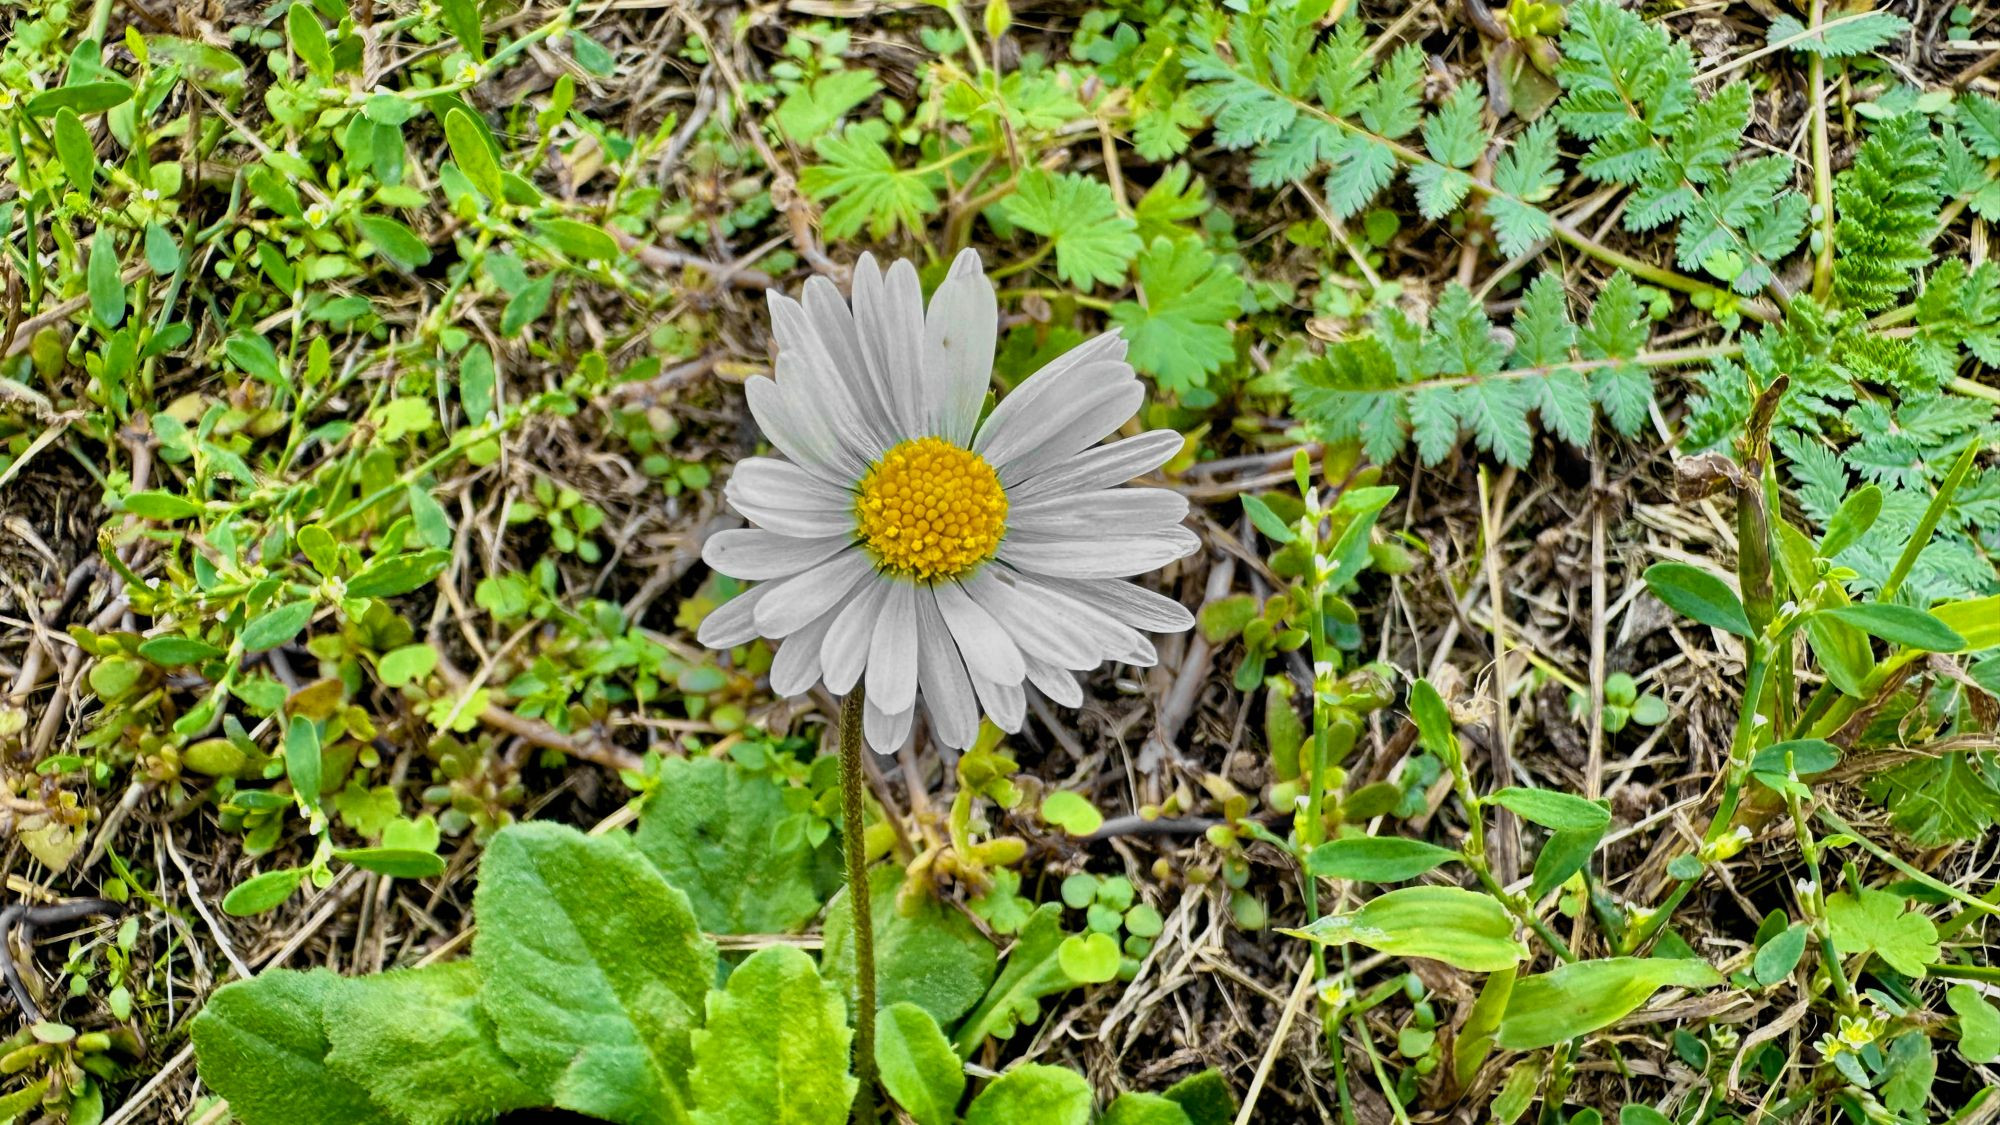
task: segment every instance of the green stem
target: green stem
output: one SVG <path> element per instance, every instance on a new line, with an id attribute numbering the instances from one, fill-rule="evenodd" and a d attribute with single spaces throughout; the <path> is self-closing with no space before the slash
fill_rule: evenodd
<path id="1" fill-rule="evenodd" d="M 875 1028 L 877 997 L 873 926 L 867 867 L 864 820 L 863 739 L 863 690 L 858 684 L 843 700 L 840 723 L 840 748 L 843 820 L 843 846 L 846 862 L 846 878 L 853 923 L 857 1008 L 853 1043 L 854 1071 L 859 1083 L 853 1119 L 862 1125 L 874 1125 L 877 1119 L 875 1100 Z"/>

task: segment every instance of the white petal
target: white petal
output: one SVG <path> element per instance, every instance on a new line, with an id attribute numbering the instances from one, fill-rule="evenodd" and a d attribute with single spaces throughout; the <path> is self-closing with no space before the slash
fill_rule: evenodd
<path id="1" fill-rule="evenodd" d="M 796 463 L 810 466 L 830 476 L 857 476 L 864 463 L 858 454 L 846 450 L 823 418 L 812 409 L 794 409 L 794 403 L 800 396 L 789 394 L 778 382 L 763 376 L 755 376 L 745 382 L 746 400 L 759 429 L 775 448 Z M 786 361 L 780 357 L 781 368 Z"/>
<path id="2" fill-rule="evenodd" d="M 861 550 L 849 550 L 805 572 L 773 584 L 775 588 L 760 601 L 755 611 L 758 628 L 765 637 L 775 638 L 789 636 L 840 604 L 857 584 L 874 573 L 873 561 Z"/>
<path id="3" fill-rule="evenodd" d="M 1018 683 L 1026 675 L 1019 648 L 987 611 L 981 608 L 955 583 L 943 583 L 933 587 L 938 607 L 973 678 L 1000 683 Z"/>
<path id="4" fill-rule="evenodd" d="M 1026 662 L 1029 681 L 1050 700 L 1066 707 L 1078 707 L 1083 702 L 1083 690 L 1074 673 L 1067 669 L 1029 657 Z"/>
<path id="5" fill-rule="evenodd" d="M 1009 501 L 1024 502 L 1041 496 L 1071 492 L 1082 492 L 1121 484 L 1158 468 L 1177 455 L 1186 443 L 1182 434 L 1172 430 L 1153 430 L 1135 437 L 1088 449 L 1009 488 Z"/>
<path id="6" fill-rule="evenodd" d="M 846 695 L 859 680 L 867 664 L 870 643 L 881 608 L 893 585 L 884 580 L 865 584 L 841 610 L 822 642 L 820 659 L 827 689 L 835 695 Z"/>
<path id="7" fill-rule="evenodd" d="M 758 636 L 754 618 L 755 606 L 770 588 L 768 585 L 758 585 L 736 596 L 710 612 L 703 620 L 697 632 L 697 641 L 708 648 L 727 649 L 747 642 Z"/>
<path id="8" fill-rule="evenodd" d="M 923 699 L 937 737 L 945 745 L 958 750 L 968 747 L 978 738 L 979 710 L 973 688 L 960 655 L 933 597 L 919 596 L 916 601 L 918 625 L 917 634 L 920 662 L 918 672 Z"/>
<path id="9" fill-rule="evenodd" d="M 1006 516 L 1007 536 L 1033 540 L 1118 538 L 1149 534 L 1180 524 L 1190 510 L 1187 497 L 1175 491 L 1153 488 L 1118 488 L 1068 495 L 1056 495 L 1011 507 Z"/>
<path id="10" fill-rule="evenodd" d="M 1152 633 L 1173 633 L 1187 630 L 1195 624 L 1194 615 L 1179 602 L 1150 590 L 1122 580 L 1083 580 L 1049 579 L 1049 585 L 1107 613 L 1127 625 Z"/>
<path id="11" fill-rule="evenodd" d="M 771 290 L 767 294 L 773 330 L 779 349 L 775 375 L 791 402 L 805 404 L 841 444 L 849 446 L 860 463 L 870 461 L 883 450 L 870 427 L 865 424 L 852 386 L 853 378 L 845 373 L 802 304 Z"/>
<path id="12" fill-rule="evenodd" d="M 908 739 L 914 716 L 914 708 L 893 714 L 880 710 L 870 698 L 864 705 L 864 728 L 867 744 L 878 753 L 888 755 L 896 753 Z"/>
<path id="13" fill-rule="evenodd" d="M 823 428 L 835 450 L 826 460 L 838 469 L 822 470 L 830 479 L 853 480 L 888 447 L 874 430 L 863 423 L 844 388 L 837 393 L 800 390 L 797 372 L 810 364 L 831 362 L 823 358 L 810 359 L 794 353 L 781 352 L 773 365 L 777 381 L 796 420 L 810 414 L 814 420 L 811 424 Z M 835 380 L 820 380 L 819 385 L 837 385 Z"/>
<path id="14" fill-rule="evenodd" d="M 821 667 L 820 652 L 824 636 L 835 619 L 836 611 L 829 611 L 783 641 L 773 661 L 769 676 L 771 690 L 780 697 L 791 698 L 807 692 L 820 677 Z"/>
<path id="15" fill-rule="evenodd" d="M 814 332 L 845 385 L 856 411 L 856 420 L 881 449 L 887 449 L 897 441 L 888 399 L 864 356 L 851 311 L 832 281 L 816 275 L 805 283 L 803 304 Z M 873 270 L 872 259 L 863 256 Z"/>
<path id="16" fill-rule="evenodd" d="M 1058 627 L 1048 601 L 1039 602 L 1019 589 L 1005 568 L 987 567 L 962 584 L 968 595 L 995 618 L 1015 641 L 1025 656 L 1065 668 L 1082 669 L 1093 667 L 1101 661 L 1102 653 L 1075 632 Z"/>
<path id="17" fill-rule="evenodd" d="M 734 509 L 763 528 L 785 535 L 804 538 L 852 534 L 855 529 L 852 496 L 841 488 L 831 484 L 793 464 L 771 458 L 755 457 L 738 462 L 725 486 L 725 497 Z"/>
<path id="18" fill-rule="evenodd" d="M 1070 647 L 1090 653 L 1088 661 L 1083 663 L 1063 662 L 1065 667 L 1084 671 L 1108 660 L 1135 662 L 1130 659 L 1150 651 L 1150 643 L 1144 635 L 1097 607 L 1075 598 L 1057 588 L 1053 580 L 1016 573 L 1013 578 L 1023 602 L 1033 608 L 1050 627 L 1068 636 Z"/>
<path id="19" fill-rule="evenodd" d="M 1037 447 L 1047 432 L 1063 424 L 1077 404 L 1111 389 L 1138 385 L 1130 365 L 1115 357 L 1122 354 L 1123 342 L 1111 336 L 1100 336 L 1051 362 L 1007 395 L 981 425 L 972 447 L 996 467 Z"/>
<path id="20" fill-rule="evenodd" d="M 1018 542 L 1011 537 L 1003 540 L 998 552 L 999 559 L 1018 569 L 1044 575 L 1069 578 L 1116 578 L 1145 573 L 1200 550 L 1200 539 L 1187 529 L 1178 526 L 1155 533 L 1095 541 L 1072 540 L 1039 542 Z"/>
<path id="21" fill-rule="evenodd" d="M 922 376 L 925 380 L 929 430 L 962 447 L 971 440 L 981 404 L 990 386 L 998 322 L 997 300 L 991 282 L 985 277 L 978 253 L 969 247 L 957 255 L 947 276 L 935 291 L 926 314 Z"/>
<path id="22" fill-rule="evenodd" d="M 886 277 L 878 270 L 872 254 L 863 253 L 853 269 L 852 312 L 860 352 L 882 397 L 891 428 L 905 435 L 917 433 L 924 414 L 918 375 L 923 336 L 921 292 L 913 266 L 902 260 L 892 265 Z"/>
<path id="23" fill-rule="evenodd" d="M 915 583 L 892 581 L 887 583 L 889 592 L 878 616 L 869 651 L 866 685 L 868 698 L 878 702 L 888 712 L 901 712 L 914 706 L 919 658 L 916 636 L 916 602 L 922 591 Z"/>
<path id="24" fill-rule="evenodd" d="M 703 545 L 702 559 L 714 570 L 731 577 L 748 580 L 780 578 L 800 573 L 827 560 L 852 544 L 851 533 L 823 537 L 803 538 L 753 528 L 726 530 L 712 534 Z"/>
<path id="25" fill-rule="evenodd" d="M 1010 734 L 1020 732 L 1025 716 L 1025 692 L 1019 683 L 1008 684 L 994 683 L 975 677 L 973 683 L 984 710 L 1002 730 Z"/>
<path id="26" fill-rule="evenodd" d="M 1005 484 L 1030 477 L 1068 460 L 1112 433 L 1134 416 L 1144 403 L 1146 395 L 1144 386 L 1134 378 L 1111 386 L 1100 388 L 1065 406 L 1061 412 L 1045 418 L 1032 430 L 1031 445 L 1010 457 L 991 461 Z"/>

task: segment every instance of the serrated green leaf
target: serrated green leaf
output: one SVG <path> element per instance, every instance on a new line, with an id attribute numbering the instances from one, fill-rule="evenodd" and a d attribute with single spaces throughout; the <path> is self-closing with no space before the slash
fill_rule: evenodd
<path id="1" fill-rule="evenodd" d="M 1137 259 L 1137 271 L 1145 302 L 1121 301 L 1110 312 L 1130 343 L 1130 360 L 1139 370 L 1154 375 L 1163 389 L 1180 393 L 1204 385 L 1207 376 L 1234 358 L 1233 334 L 1227 323 L 1240 313 L 1246 287 L 1241 278 L 1193 238 L 1172 239 L 1157 238 Z"/>
<path id="2" fill-rule="evenodd" d="M 1019 1025 L 1034 1022 L 1041 1017 L 1040 999 L 1070 989 L 1077 984 L 1062 968 L 1058 955 L 1065 936 L 1060 923 L 1061 905 L 1047 902 L 1036 909 L 1022 927 L 1004 965 L 976 1009 L 967 1016 L 954 1035 L 954 1045 L 962 1056 L 967 1056 L 989 1037 L 1010 1039 Z"/>
<path id="3" fill-rule="evenodd" d="M 1096 178 L 1037 170 L 1024 176 L 1015 193 L 1001 205 L 1007 220 L 1024 229 L 1048 238 L 1054 246 L 1059 279 L 1088 291 L 1097 283 L 1116 285 L 1125 281 L 1127 267 L 1142 248 L 1133 220 L 1120 214 L 1109 186 Z M 1173 269 L 1176 279 L 1194 263 L 1176 263 L 1172 248 L 1151 252 L 1166 257 L 1155 269 Z M 1201 305 L 1213 304 L 1213 295 L 1200 301 Z M 1178 297 L 1179 293 L 1162 293 L 1160 298 Z M 1196 254 L 1206 255 L 1196 243 Z"/>
<path id="4" fill-rule="evenodd" d="M 511 826 L 492 837 L 481 862 L 474 907 L 479 920 L 472 953 L 483 978 L 480 1000 L 495 1022 L 499 1042 L 531 1086 L 548 1091 L 557 1106 L 631 1125 L 687 1125 L 691 1120 L 685 1081 L 693 1062 L 689 1040 L 716 972 L 716 947 L 703 935 L 684 895 L 669 886 L 626 836 L 590 837 L 560 824 L 532 823 Z"/>
<path id="5" fill-rule="evenodd" d="M 326 969 L 303 973 L 279 970 L 226 985 L 211 996 L 192 1024 L 191 1035 L 202 1081 L 229 1100 L 230 1114 L 246 1125 L 297 1125 L 301 1122 L 341 1122 L 345 1125 L 395 1125 L 396 1120 L 361 1087 L 326 1065 L 330 1046 L 324 1029 L 323 1012 L 328 996 L 343 985 L 341 979 Z"/>
<path id="6" fill-rule="evenodd" d="M 1843 956 L 1873 953 L 1897 972 L 1910 977 L 1922 977 L 1925 965 L 1938 959 L 1937 927 L 1919 911 L 1909 908 L 1901 897 L 1888 891 L 1861 888 L 1858 892 L 1839 892 L 1826 897 L 1826 916 L 1835 945 Z"/>
<path id="7" fill-rule="evenodd" d="M 451 1125 L 470 1120 L 489 1120 L 508 1111 L 546 1105 L 547 1095 L 524 1082 L 512 1061 L 499 1049 L 491 1021 L 478 1003 L 481 976 L 471 961 L 458 961 L 346 980 L 328 991 L 323 1012 L 329 1048 L 325 1061 L 333 1073 L 369 1091 L 374 1101 L 410 1125 Z"/>
<path id="8" fill-rule="evenodd" d="M 634 838 L 637 846 L 671 884 L 685 893 L 703 929 L 715 934 L 797 933 L 818 913 L 821 903 L 813 881 L 814 856 L 802 837 L 784 847 L 778 837 L 779 826 L 792 814 L 785 787 L 768 777 L 747 772 L 730 762 L 705 757 L 669 758 L 660 762 L 660 788 L 644 805 Z"/>
<path id="9" fill-rule="evenodd" d="M 695 1099 L 694 1125 L 736 1125 L 753 1120 L 778 1125 L 842 1125 L 859 1084 L 848 1071 L 850 1033 L 846 1025 L 846 1008 L 835 986 L 822 980 L 810 956 L 791 946 L 773 946 L 756 951 L 730 974 L 726 987 L 708 994 L 706 1027 L 693 1033 L 694 1066 L 688 1080 Z"/>

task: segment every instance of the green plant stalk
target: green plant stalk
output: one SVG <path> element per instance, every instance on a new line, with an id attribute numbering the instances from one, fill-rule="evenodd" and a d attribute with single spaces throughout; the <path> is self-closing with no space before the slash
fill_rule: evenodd
<path id="1" fill-rule="evenodd" d="M 1704 843 L 1712 843 L 1731 829 L 1752 755 L 1755 720 L 1769 675 L 1769 661 L 1766 643 L 1762 640 L 1745 638 L 1749 656 L 1744 695 L 1741 700 L 1721 801 L 1703 836 Z M 1680 880 L 1665 902 L 1649 914 L 1630 933 L 1624 945 L 1625 952 L 1632 953 L 1642 948 L 1663 926 L 1699 879 Z"/>
<path id="2" fill-rule="evenodd" d="M 1816 300 L 1824 301 L 1830 290 L 1833 270 L 1834 222 L 1828 112 L 1825 94 L 1825 64 L 1821 54 L 1811 53 L 1808 77 L 1811 112 L 1811 151 L 1813 174 L 1813 199 L 1820 212 L 1819 223 L 1822 243 L 1814 265 L 1812 292 Z M 1813 0 L 1809 14 L 1809 27 L 1816 31 L 1820 29 L 1824 16 L 1824 0 Z"/>
<path id="3" fill-rule="evenodd" d="M 874 1093 L 875 1069 L 875 1021 L 877 1005 L 876 973 L 864 825 L 863 709 L 864 691 L 858 684 L 843 700 L 840 719 L 840 750 L 845 867 L 854 941 L 857 1006 L 853 1044 L 854 1070 L 858 1083 L 853 1119 L 863 1125 L 873 1125 L 877 1118 Z"/>
<path id="4" fill-rule="evenodd" d="M 1803 813 L 1797 791 L 1787 787 L 1784 798 L 1813 888 L 1812 894 L 1799 896 L 1800 904 L 1819 943 L 1821 956 L 1833 988 L 1840 1011 L 1857 1015 L 1861 1011 L 1852 986 L 1847 977 L 1822 906 L 1824 889 L 1819 846 L 1810 829 L 1810 823 Z"/>
<path id="5" fill-rule="evenodd" d="M 1900 556 L 1890 576 L 1877 596 L 1877 601 L 1890 602 L 1912 569 L 1919 555 L 1931 538 L 1955 491 L 1963 482 L 1985 442 L 1984 435 L 1979 435 L 1969 441 L 1936 493 Z"/>
<path id="6" fill-rule="evenodd" d="M 1304 772 L 1307 783 L 1307 805 L 1305 823 L 1300 827 L 1299 854 L 1302 870 L 1302 896 L 1309 923 L 1319 919 L 1317 877 L 1304 868 L 1304 859 L 1324 837 L 1324 772 L 1330 737 L 1330 716 L 1322 695 L 1319 668 L 1332 657 L 1324 622 L 1324 579 L 1319 566 L 1319 515 L 1316 511 L 1308 517 L 1315 561 L 1311 586 L 1312 607 L 1307 615 L 1313 663 L 1311 691 L 1313 731 Z M 1311 952 L 1316 976 L 1323 978 L 1326 973 L 1324 948 L 1315 942 Z M 1336 1024 L 1328 1022 L 1335 1052 L 1340 1051 Z"/>
<path id="7" fill-rule="evenodd" d="M 1962 904 L 1969 909 L 1984 914 L 2000 916 L 2000 906 L 1970 895 L 1935 878 L 1914 867 L 1872 841 L 1830 809 L 1821 807 L 1816 814 L 1833 829 L 1852 838 L 1856 843 L 1873 856 L 1908 877 Z"/>

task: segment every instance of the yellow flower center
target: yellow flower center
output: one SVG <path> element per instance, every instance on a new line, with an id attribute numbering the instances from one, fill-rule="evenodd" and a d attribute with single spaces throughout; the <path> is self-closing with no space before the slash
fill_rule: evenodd
<path id="1" fill-rule="evenodd" d="M 886 452 L 866 473 L 857 487 L 856 513 L 861 539 L 874 555 L 880 570 L 924 581 L 957 578 L 993 555 L 1004 533 L 1008 502 L 994 469 L 977 454 L 934 436 L 905 441 Z"/>

